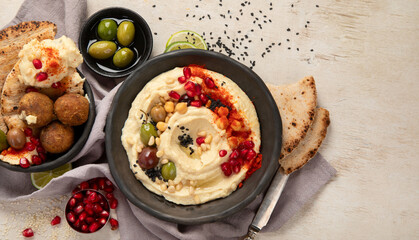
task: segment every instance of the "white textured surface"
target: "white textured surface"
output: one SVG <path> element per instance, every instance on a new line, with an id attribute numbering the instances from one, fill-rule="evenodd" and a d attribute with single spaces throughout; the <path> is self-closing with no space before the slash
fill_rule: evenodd
<path id="1" fill-rule="evenodd" d="M 265 81 L 277 84 L 294 82 L 306 75 L 313 75 L 316 80 L 318 92 L 318 104 L 331 112 L 331 122 L 327 137 L 320 151 L 338 171 L 337 176 L 310 202 L 293 218 L 277 232 L 260 234 L 257 239 L 419 239 L 419 233 L 419 136 L 418 120 L 419 116 L 419 26 L 419 4 L 417 0 L 392 1 L 388 0 L 375 1 L 371 0 L 336 1 L 332 0 L 306 1 L 287 1 L 274 1 L 274 10 L 268 14 L 273 22 L 254 34 L 264 38 L 263 42 L 254 42 L 248 49 L 249 59 L 256 60 L 255 72 Z M 165 44 L 171 33 L 185 29 L 209 33 L 216 38 L 224 35 L 224 23 L 228 23 L 227 33 L 233 36 L 237 30 L 248 30 L 254 27 L 248 12 L 237 21 L 215 17 L 229 9 L 237 15 L 240 6 L 238 1 L 230 1 L 220 8 L 217 1 L 177 1 L 177 6 L 171 1 L 140 1 L 88 0 L 88 15 L 102 8 L 116 5 L 128 7 L 140 13 L 155 31 L 153 56 L 163 52 Z M 14 16 L 22 1 L 1 0 L 0 27 L 9 22 Z M 245 11 L 255 11 L 269 8 L 268 2 L 255 0 Z M 199 21 L 195 18 L 185 17 L 186 13 L 202 16 L 210 12 L 213 17 L 211 24 L 208 20 Z M 274 47 L 262 59 L 261 54 L 270 42 L 282 42 L 281 46 Z M 4 210 L 0 209 L 0 216 L 4 216 Z M 240 60 L 248 66 L 249 61 Z M 308 19 L 308 28 L 303 27 Z"/>

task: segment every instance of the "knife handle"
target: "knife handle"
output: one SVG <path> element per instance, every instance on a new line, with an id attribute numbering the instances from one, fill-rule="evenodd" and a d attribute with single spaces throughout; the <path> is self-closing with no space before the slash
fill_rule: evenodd
<path id="1" fill-rule="evenodd" d="M 247 234 L 245 238 L 243 239 L 246 240 L 254 240 L 257 234 L 260 230 L 257 229 L 252 226 L 250 226 Z"/>

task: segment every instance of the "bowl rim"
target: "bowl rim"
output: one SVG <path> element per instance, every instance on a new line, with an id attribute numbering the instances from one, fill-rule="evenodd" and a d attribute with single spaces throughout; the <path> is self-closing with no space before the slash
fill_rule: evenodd
<path id="1" fill-rule="evenodd" d="M 45 162 L 39 165 L 32 165 L 27 168 L 23 168 L 18 165 L 12 165 L 6 162 L 0 161 L 0 166 L 4 167 L 10 170 L 18 172 L 25 172 L 30 173 L 35 172 L 39 172 L 51 170 L 61 166 L 72 160 L 83 148 L 92 130 L 93 125 L 95 121 L 96 115 L 94 95 L 91 86 L 86 78 L 83 85 L 83 88 L 89 99 L 89 113 L 88 118 L 83 129 L 82 133 L 79 138 L 68 151 L 54 160 Z M 78 72 L 82 78 L 85 78 L 83 74 L 77 69 Z"/>
<path id="2" fill-rule="evenodd" d="M 160 219 L 176 223 L 190 225 L 212 222 L 216 221 L 231 215 L 237 212 L 249 204 L 261 193 L 267 189 L 279 166 L 279 161 L 271 161 L 269 165 L 271 169 L 268 173 L 263 175 L 260 181 L 261 187 L 252 192 L 244 199 L 239 203 L 223 211 L 198 217 L 193 218 L 173 216 L 162 212 L 152 208 L 142 202 L 128 189 L 126 185 L 121 179 L 120 175 L 116 170 L 116 165 L 112 155 L 113 148 L 111 143 L 112 137 L 112 120 L 117 110 L 117 106 L 116 102 L 124 95 L 124 87 L 135 81 L 135 73 L 154 65 L 162 59 L 167 58 L 194 55 L 200 55 L 204 54 L 210 57 L 220 58 L 230 62 L 237 67 L 249 74 L 253 79 L 257 79 L 257 83 L 262 90 L 267 93 L 270 100 L 270 104 L 276 104 L 270 92 L 265 84 L 259 76 L 249 68 L 241 63 L 223 54 L 206 50 L 196 49 L 185 49 L 183 50 L 170 52 L 161 54 L 149 60 L 129 76 L 122 84 L 115 95 L 107 118 L 105 132 L 106 152 L 111 173 L 116 183 L 121 191 L 131 203 L 148 213 Z M 282 124 L 278 108 L 273 109 L 279 120 L 278 128 L 271 130 L 282 136 Z M 277 139 L 279 144 L 275 145 L 271 154 L 276 155 L 275 159 L 279 159 L 280 149 L 281 149 L 282 139 Z M 200 206 L 201 204 L 192 206 Z"/>
<path id="3" fill-rule="evenodd" d="M 88 67 L 92 71 L 97 74 L 104 77 L 113 78 L 120 78 L 125 77 L 131 74 L 148 60 L 152 52 L 153 46 L 153 37 L 152 32 L 149 25 L 142 16 L 138 13 L 129 9 L 121 7 L 109 7 L 100 10 L 91 15 L 84 23 L 81 27 L 78 40 L 78 47 L 84 59 L 86 59 L 85 55 L 87 55 L 87 51 L 85 51 L 81 45 L 83 37 L 83 34 L 82 34 L 87 27 L 93 24 L 93 25 L 97 22 L 97 18 L 107 18 L 105 17 L 101 17 L 102 14 L 112 13 L 112 11 L 116 10 L 128 12 L 128 13 L 132 14 L 138 18 L 138 23 L 141 27 L 143 31 L 146 43 L 148 41 L 149 48 L 145 48 L 145 52 L 144 56 L 136 65 L 138 66 L 133 66 L 132 69 L 119 73 L 105 72 L 97 71 L 93 65 L 89 61 L 85 60 L 84 62 Z M 137 22 L 137 20 L 131 19 L 133 21 Z"/>

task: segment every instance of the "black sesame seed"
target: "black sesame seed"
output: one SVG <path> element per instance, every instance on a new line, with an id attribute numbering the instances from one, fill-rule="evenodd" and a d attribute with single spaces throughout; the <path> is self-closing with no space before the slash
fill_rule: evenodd
<path id="1" fill-rule="evenodd" d="M 152 5 L 153 8 L 157 7 L 155 6 L 157 5 Z"/>
<path id="2" fill-rule="evenodd" d="M 298 31 L 296 34 L 297 35 L 299 35 Z"/>
<path id="3" fill-rule="evenodd" d="M 287 31 L 290 32 L 292 30 L 289 28 L 287 28 Z"/>
<path id="4" fill-rule="evenodd" d="M 159 16 L 159 20 L 162 20 L 161 16 L 160 18 Z"/>

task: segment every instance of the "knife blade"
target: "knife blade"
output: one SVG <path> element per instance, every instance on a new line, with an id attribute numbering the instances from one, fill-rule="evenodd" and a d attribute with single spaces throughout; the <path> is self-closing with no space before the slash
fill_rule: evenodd
<path id="1" fill-rule="evenodd" d="M 248 233 L 245 240 L 253 240 L 258 232 L 262 230 L 263 227 L 267 224 L 274 209 L 277 203 L 279 198 L 281 195 L 289 177 L 289 175 L 283 175 L 278 168 L 276 175 L 270 185 L 268 190 L 249 228 Z"/>

